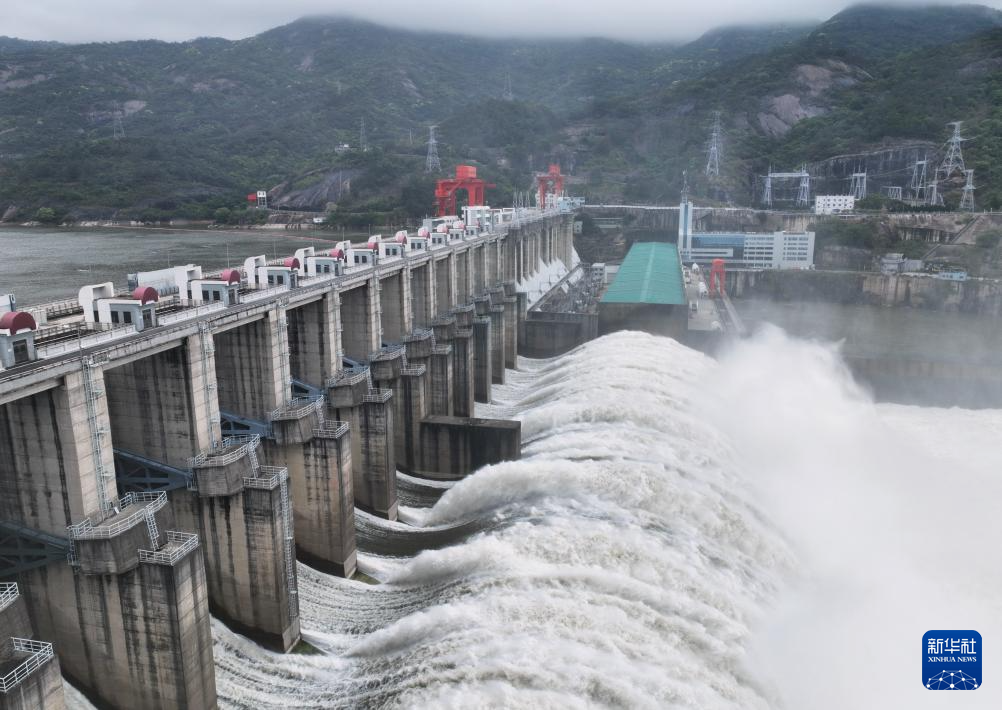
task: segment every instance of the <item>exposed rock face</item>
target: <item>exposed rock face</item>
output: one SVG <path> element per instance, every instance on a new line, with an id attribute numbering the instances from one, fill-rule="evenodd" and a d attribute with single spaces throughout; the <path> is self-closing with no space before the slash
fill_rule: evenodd
<path id="1" fill-rule="evenodd" d="M 270 191 L 270 204 L 276 207 L 307 210 L 324 210 L 329 203 L 335 203 L 350 193 L 351 180 L 360 171 L 354 170 L 336 170 L 334 171 L 317 171 L 304 175 L 280 185 Z M 293 185 L 305 184 L 306 186 L 293 189 Z"/>
<path id="2" fill-rule="evenodd" d="M 826 95 L 832 90 L 852 86 L 871 77 L 865 71 L 836 60 L 827 60 L 819 64 L 804 64 L 796 66 L 792 73 L 792 87 L 788 93 L 765 97 L 762 101 L 762 107 L 756 117 L 760 128 L 772 137 L 784 136 L 798 121 L 825 114 L 828 110 Z"/>
<path id="3" fill-rule="evenodd" d="M 15 219 L 18 213 L 19 209 L 16 205 L 11 205 L 5 210 L 3 214 L 0 218 L 0 222 L 7 222 L 11 221 Z"/>

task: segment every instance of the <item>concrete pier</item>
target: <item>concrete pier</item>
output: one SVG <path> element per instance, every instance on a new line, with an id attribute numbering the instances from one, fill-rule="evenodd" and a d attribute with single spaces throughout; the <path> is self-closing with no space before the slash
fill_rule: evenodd
<path id="1" fill-rule="evenodd" d="M 285 305 L 278 304 L 259 319 L 247 324 L 214 334 L 216 374 L 220 410 L 237 414 L 255 420 L 266 421 L 268 413 L 286 402 L 291 396 L 291 374 L 289 366 L 288 325 Z"/>
<path id="2" fill-rule="evenodd" d="M 460 478 L 471 473 L 484 466 L 510 460 L 519 460 L 521 453 L 521 423 L 517 421 L 430 416 L 422 422 L 423 453 L 422 468 L 426 475 L 437 478 Z"/>
<path id="3" fill-rule="evenodd" d="M 25 604 L 20 595 L 17 583 L 0 583 L 0 710 L 62 710 L 66 707 L 59 662 L 50 643 L 35 639 Z"/>
<path id="4" fill-rule="evenodd" d="M 343 351 L 346 356 L 360 362 L 366 361 L 370 354 L 381 348 L 380 299 L 378 285 L 378 278 L 374 277 L 360 284 L 341 292 L 341 310 Z"/>
<path id="5" fill-rule="evenodd" d="M 293 514 L 287 468 L 260 465 L 260 440 L 258 436 L 224 438 L 218 447 L 202 453 L 191 461 L 197 495 L 183 512 L 188 519 L 181 524 L 200 530 L 207 543 L 205 553 L 212 611 L 230 626 L 271 648 L 285 652 L 291 650 L 300 639 Z"/>
<path id="6" fill-rule="evenodd" d="M 29 361 L 0 365 L 0 526 L 12 544 L 0 561 L 0 578 L 18 580 L 32 635 L 10 636 L 50 644 L 57 659 L 38 665 L 40 676 L 64 673 L 98 705 L 115 709 L 217 707 L 209 611 L 237 631 L 284 652 L 300 639 L 295 555 L 317 568 L 350 576 L 355 568 L 354 505 L 390 520 L 397 517 L 396 468 L 454 476 L 512 455 L 512 427 L 473 420 L 474 400 L 490 401 L 490 385 L 515 363 L 526 296 L 497 283 L 528 278 L 543 258 L 569 251 L 570 218 L 553 210 L 512 218 L 510 211 L 496 211 L 477 228 L 424 234 L 403 250 L 343 245 L 323 256 L 304 253 L 277 263 L 251 256 L 242 268 L 204 275 L 197 266 L 139 276 L 140 287 L 128 295 L 95 286 L 79 297 L 82 309 L 109 327 L 86 325 L 74 343 L 65 338 L 67 311 L 49 310 L 49 324 L 41 320 Z M 22 681 L 20 700 L 0 697 L 0 707 L 44 707 L 56 701 Z M 110 328 L 117 313 L 143 313 L 135 328 Z M 5 664 L 25 657 L 29 643 L 0 651 Z M 550 246 L 539 249 L 546 224 Z"/>
<path id="7" fill-rule="evenodd" d="M 341 347 L 340 337 L 341 329 L 341 304 L 338 292 L 328 292 L 312 302 L 287 310 L 290 371 L 293 378 L 318 387 L 332 377 L 341 367 L 340 357 Z"/>
<path id="8" fill-rule="evenodd" d="M 397 520 L 397 508 L 395 438 L 393 392 L 389 390 L 373 389 L 363 396 L 359 414 L 359 427 L 362 443 L 360 452 L 362 465 L 354 475 L 353 486 L 356 504 L 363 509 L 389 520 Z"/>
<path id="9" fill-rule="evenodd" d="M 475 311 L 473 304 L 464 304 L 453 309 L 456 326 L 452 342 L 453 354 L 454 410 L 455 416 L 474 416 L 475 388 L 475 348 L 473 326 Z"/>
<path id="10" fill-rule="evenodd" d="M 12 570 L 24 594 L 32 627 L 40 639 L 52 642 L 62 669 L 89 697 L 116 708 L 213 708 L 216 702 L 205 572 L 198 535 L 178 532 L 165 493 L 118 495 L 111 442 L 112 429 L 104 374 L 105 360 L 88 359 L 46 389 L 0 406 L 0 460 L 2 465 L 1 519 L 34 531 L 51 545 L 65 545 L 68 555 L 60 562 L 23 562 Z"/>
<path id="11" fill-rule="evenodd" d="M 356 556 L 354 517 L 354 497 L 352 487 L 352 455 L 348 422 L 326 420 L 327 405 L 324 397 L 312 400 L 296 400 L 270 414 L 273 438 L 267 447 L 269 460 L 287 466 L 292 495 L 297 555 L 299 559 L 322 571 L 350 577 L 355 572 Z"/>
<path id="12" fill-rule="evenodd" d="M 412 366 L 408 361 L 405 348 L 391 348 L 373 356 L 370 361 L 370 369 L 375 386 L 392 392 L 394 447 L 394 457 L 397 467 L 406 471 L 414 471 L 420 461 L 420 439 L 419 432 L 420 422 L 427 413 L 428 373 L 425 365 Z M 423 355 L 426 350 L 429 357 L 433 336 L 430 331 L 411 341 L 412 348 Z"/>
<path id="13" fill-rule="evenodd" d="M 505 354 L 505 339 L 506 335 L 505 314 L 506 313 L 504 288 L 499 285 L 489 291 L 491 306 L 489 315 L 492 323 L 492 381 L 496 384 L 503 384 L 505 380 L 506 359 Z M 514 330 L 511 335 L 514 337 Z"/>
<path id="14" fill-rule="evenodd" d="M 491 319 L 488 317 L 476 316 L 473 322 L 473 354 L 474 398 L 476 402 L 487 403 L 491 402 L 491 387 L 494 380 L 492 375 L 493 367 Z"/>

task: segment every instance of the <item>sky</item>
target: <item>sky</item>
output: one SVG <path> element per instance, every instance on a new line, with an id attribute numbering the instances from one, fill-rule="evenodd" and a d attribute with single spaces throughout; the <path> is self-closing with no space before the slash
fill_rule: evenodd
<path id="1" fill-rule="evenodd" d="M 693 39 L 709 29 L 723 25 L 766 23 L 796 23 L 826 19 L 851 3 L 843 0 L 619 0 L 610 3 L 590 0 L 479 0 L 463 3 L 446 0 L 205 0 L 5 0 L 0 35 L 29 39 L 79 42 L 153 38 L 174 41 L 213 36 L 235 39 L 247 37 L 307 15 L 345 14 L 389 25 L 490 36 L 563 37 L 596 36 L 643 41 Z M 894 0 L 893 4 L 908 5 L 929 4 L 913 0 Z M 1002 0 L 990 0 L 986 4 L 1000 8 Z"/>

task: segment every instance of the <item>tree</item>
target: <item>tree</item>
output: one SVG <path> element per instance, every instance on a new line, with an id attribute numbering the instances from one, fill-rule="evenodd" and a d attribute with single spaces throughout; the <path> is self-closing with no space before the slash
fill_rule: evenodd
<path id="1" fill-rule="evenodd" d="M 226 207 L 220 207 L 214 211 L 213 216 L 214 221 L 219 224 L 229 224 L 232 219 L 232 213 L 230 209 Z"/>
<path id="2" fill-rule="evenodd" d="M 58 220 L 57 214 L 53 208 L 47 207 L 42 207 L 37 210 L 35 217 L 36 221 L 46 224 L 55 224 Z"/>

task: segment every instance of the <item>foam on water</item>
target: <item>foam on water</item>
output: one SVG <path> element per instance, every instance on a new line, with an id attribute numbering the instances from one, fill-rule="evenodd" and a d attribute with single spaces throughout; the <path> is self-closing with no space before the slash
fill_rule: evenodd
<path id="1" fill-rule="evenodd" d="M 987 640 L 1001 638 L 998 550 L 979 543 L 974 560 L 947 559 L 948 541 L 997 540 L 1002 529 L 989 512 L 999 497 L 1001 413 L 874 405 L 852 381 L 832 347 L 792 339 L 768 329 L 716 362 L 672 341 L 638 333 L 619 333 L 592 342 L 559 359 L 522 362 L 479 413 L 517 416 L 523 424 L 524 459 L 489 467 L 435 493 L 434 506 L 406 509 L 407 526 L 359 516 L 364 535 L 412 536 L 418 543 L 403 555 L 360 553 L 360 568 L 383 582 L 376 586 L 334 578 L 299 565 L 303 635 L 326 654 L 287 657 L 270 653 L 216 623 L 213 628 L 221 706 L 233 708 L 305 707 L 734 708 L 850 708 L 923 707 L 936 699 L 918 684 L 920 636 L 929 628 L 977 628 Z M 964 707 L 1000 707 L 1002 683 L 989 678 Z M 971 515 L 949 501 L 972 501 Z"/>

